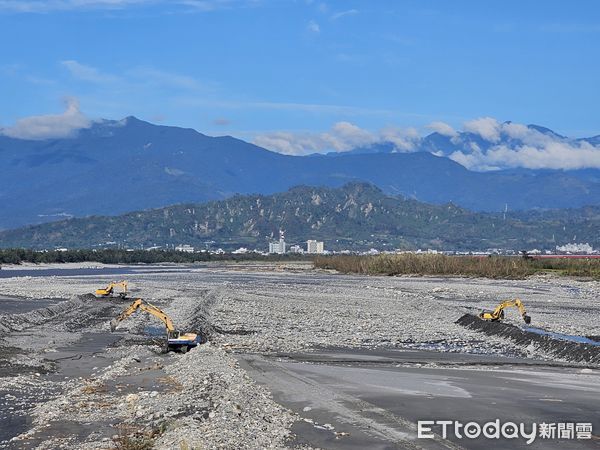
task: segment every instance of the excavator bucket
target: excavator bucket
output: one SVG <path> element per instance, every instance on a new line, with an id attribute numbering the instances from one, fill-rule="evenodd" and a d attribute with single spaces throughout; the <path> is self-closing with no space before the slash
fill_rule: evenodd
<path id="1" fill-rule="evenodd" d="M 531 322 L 531 317 L 528 315 L 523 315 L 523 320 L 524 320 L 526 324 L 530 324 Z"/>
<path id="2" fill-rule="evenodd" d="M 112 319 L 110 323 L 111 332 L 114 332 L 116 330 L 118 323 L 119 322 L 115 319 Z"/>

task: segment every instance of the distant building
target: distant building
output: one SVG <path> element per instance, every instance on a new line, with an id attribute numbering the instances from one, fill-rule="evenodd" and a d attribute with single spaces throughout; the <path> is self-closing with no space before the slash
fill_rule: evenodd
<path id="1" fill-rule="evenodd" d="M 280 237 L 278 242 L 273 242 L 269 243 L 269 253 L 272 254 L 285 254 L 286 252 L 286 245 L 284 235 L 284 231 L 280 229 Z"/>
<path id="2" fill-rule="evenodd" d="M 175 250 L 178 251 L 190 253 L 193 253 L 194 251 L 194 247 L 187 244 L 180 244 L 179 246 L 175 247 Z"/>
<path id="3" fill-rule="evenodd" d="M 312 240 L 308 240 L 307 243 L 307 253 L 316 254 L 323 254 L 324 252 L 324 243 L 321 241 Z"/>
<path id="4" fill-rule="evenodd" d="M 279 254 L 283 253 L 280 249 L 280 243 L 278 242 L 273 242 L 269 243 L 269 254 Z"/>
<path id="5" fill-rule="evenodd" d="M 580 243 L 576 244 L 574 243 L 570 243 L 562 246 L 556 246 L 556 251 L 561 253 L 574 254 L 593 254 L 594 250 L 592 246 L 587 243 Z"/>
<path id="6" fill-rule="evenodd" d="M 299 245 L 293 245 L 289 247 L 289 252 L 292 253 L 304 253 L 304 252 L 303 248 Z"/>

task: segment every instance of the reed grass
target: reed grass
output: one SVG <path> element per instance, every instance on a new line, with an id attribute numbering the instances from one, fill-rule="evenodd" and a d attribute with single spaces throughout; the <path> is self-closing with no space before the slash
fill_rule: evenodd
<path id="1" fill-rule="evenodd" d="M 528 259 L 517 257 L 495 256 L 484 257 L 472 256 L 454 256 L 434 254 L 422 254 L 390 254 L 369 256 L 347 255 L 326 256 L 316 257 L 314 261 L 315 268 L 328 269 L 333 269 L 343 273 L 353 273 L 373 275 L 431 275 L 481 277 L 499 279 L 522 279 L 533 274 L 547 272 L 558 273 L 562 275 L 600 278 L 600 259 Z"/>

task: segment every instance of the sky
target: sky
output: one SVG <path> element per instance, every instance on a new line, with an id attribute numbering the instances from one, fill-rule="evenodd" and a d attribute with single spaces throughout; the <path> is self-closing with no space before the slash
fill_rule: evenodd
<path id="1" fill-rule="evenodd" d="M 131 115 L 156 123 L 189 127 L 210 135 L 231 135 L 286 153 L 300 154 L 316 151 L 342 150 L 389 136 L 401 143 L 435 130 L 464 130 L 477 120 L 543 125 L 572 138 L 599 135 L 600 73 L 600 3 L 594 0 L 564 1 L 391 0 L 387 1 L 245 0 L 0 0 L 0 126 L 5 134 L 28 137 L 65 132 L 99 118 L 119 119 Z"/>

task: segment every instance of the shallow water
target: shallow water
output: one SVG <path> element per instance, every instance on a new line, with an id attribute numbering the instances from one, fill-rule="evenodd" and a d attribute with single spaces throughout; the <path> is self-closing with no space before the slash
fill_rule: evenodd
<path id="1" fill-rule="evenodd" d="M 584 344 L 596 346 L 600 346 L 600 341 L 596 341 L 589 338 L 583 336 L 571 335 L 553 332 L 548 331 L 532 327 L 525 327 L 524 330 L 538 334 L 548 336 L 556 339 L 570 341 L 579 343 Z"/>
<path id="2" fill-rule="evenodd" d="M 44 308 L 58 303 L 64 299 L 25 299 L 14 297 L 4 297 L 0 296 L 0 315 L 24 313 L 33 311 L 40 308 Z"/>
<path id="3" fill-rule="evenodd" d="M 0 278 L 29 277 L 43 277 L 56 276 L 69 277 L 99 275 L 113 275 L 142 274 L 179 273 L 188 273 L 195 269 L 205 267 L 202 265 L 194 264 L 188 265 L 169 266 L 151 265 L 133 265 L 118 267 L 77 268 L 63 268 L 40 269 L 8 269 L 0 270 Z"/>

